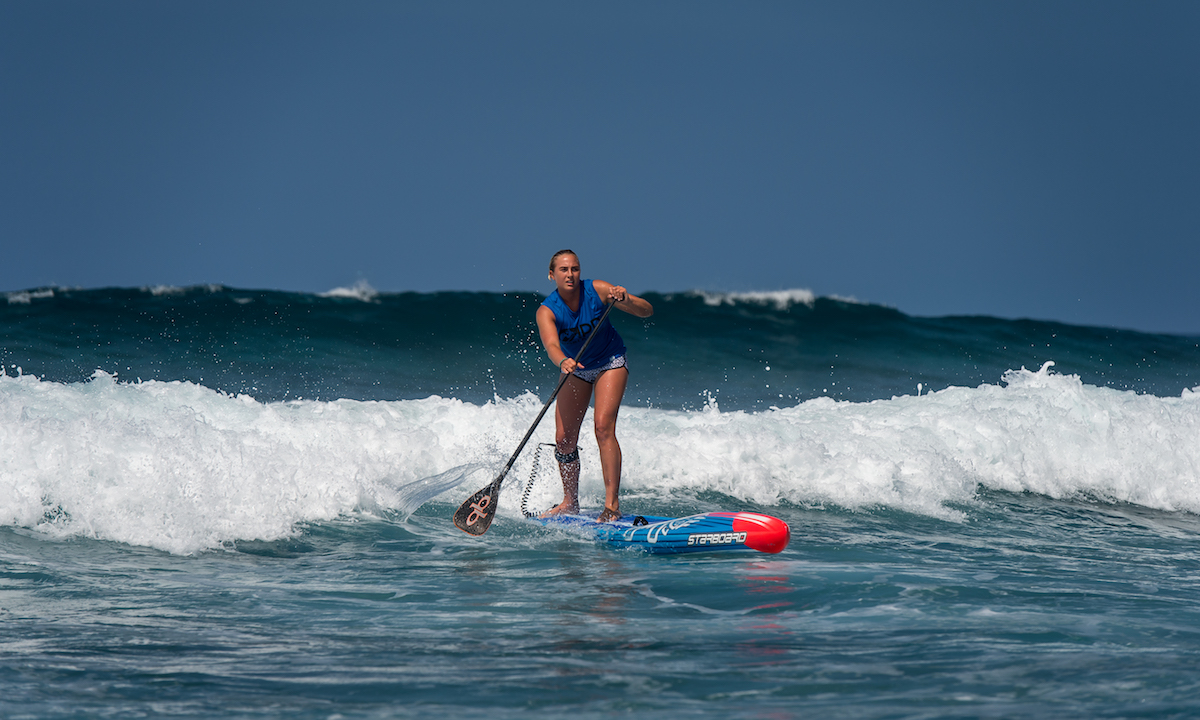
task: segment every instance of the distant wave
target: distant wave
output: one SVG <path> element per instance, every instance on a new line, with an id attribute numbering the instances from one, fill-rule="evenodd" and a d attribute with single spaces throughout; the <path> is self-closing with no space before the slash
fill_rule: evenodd
<path id="1" fill-rule="evenodd" d="M 317 294 L 321 297 L 332 298 L 345 298 L 359 300 L 365 302 L 376 302 L 380 293 L 373 288 L 366 280 L 360 279 L 355 284 L 350 287 L 338 287 L 323 293 Z"/>
<path id="2" fill-rule="evenodd" d="M 322 292 L 271 290 L 232 287 L 217 283 L 206 283 L 182 286 L 165 284 L 128 287 L 81 288 L 75 287 L 47 287 L 5 292 L 4 297 L 10 305 L 30 304 L 34 301 L 52 299 L 63 294 L 104 296 L 111 293 L 143 292 L 155 297 L 185 296 L 194 293 L 217 294 L 239 294 L 277 293 L 285 295 L 357 300 L 368 303 L 378 303 L 383 298 L 398 293 L 378 291 L 364 278 L 349 286 L 341 286 Z M 810 289 L 797 288 L 784 290 L 727 292 L 696 290 L 679 293 L 658 293 L 669 299 L 680 297 L 697 297 L 710 307 L 750 304 L 769 306 L 779 311 L 786 311 L 793 306 L 800 305 L 812 308 L 821 297 L 837 302 L 858 305 L 871 305 L 853 297 L 836 295 L 818 296 Z M 479 292 L 478 295 L 536 295 L 544 297 L 545 293 L 535 291 Z M 462 295 L 462 291 L 435 291 L 422 293 L 405 293 L 418 296 Z M 237 302 L 248 302 L 243 298 Z"/>
<path id="3" fill-rule="evenodd" d="M 142 289 L 147 292 L 156 297 L 160 296 L 181 295 L 197 290 L 212 293 L 218 293 L 226 291 L 228 288 L 219 284 L 202 284 L 191 286 L 182 286 L 160 285 L 143 287 Z"/>
<path id="4" fill-rule="evenodd" d="M 832 295 L 826 296 L 817 296 L 811 289 L 795 288 L 786 290 L 762 291 L 722 292 L 699 290 L 690 291 L 682 295 L 700 297 L 707 306 L 735 305 L 745 303 L 771 306 L 778 311 L 785 311 L 796 304 L 812 308 L 821 297 L 838 302 L 855 305 L 866 305 L 870 304 L 849 296 Z M 666 297 L 673 297 L 671 293 Z"/>
<path id="5" fill-rule="evenodd" d="M 50 288 L 10 292 L 6 293 L 6 298 L 9 304 L 22 304 L 26 305 L 31 304 L 33 300 L 38 299 L 54 298 L 54 290 Z"/>
<path id="6" fill-rule="evenodd" d="M 65 294 L 102 297 L 115 293 L 145 293 L 155 297 L 185 296 L 194 293 L 214 294 L 231 293 L 241 294 L 267 292 L 278 292 L 284 295 L 306 296 L 328 298 L 346 298 L 369 302 L 376 302 L 382 293 L 373 288 L 366 280 L 360 280 L 351 286 L 334 288 L 325 292 L 316 293 L 281 291 L 268 291 L 240 288 L 233 288 L 220 284 L 212 283 L 180 286 L 164 284 L 125 288 L 75 288 L 49 287 L 6 292 L 3 297 L 12 305 L 29 304 L 36 300 L 52 299 Z"/>
<path id="7" fill-rule="evenodd" d="M 811 306 L 815 303 L 816 297 L 812 291 L 807 289 L 791 289 L 789 290 L 767 291 L 731 292 L 692 291 L 690 294 L 701 297 L 708 306 L 731 305 L 744 302 L 773 306 L 782 312 L 792 305 L 797 304 Z"/>

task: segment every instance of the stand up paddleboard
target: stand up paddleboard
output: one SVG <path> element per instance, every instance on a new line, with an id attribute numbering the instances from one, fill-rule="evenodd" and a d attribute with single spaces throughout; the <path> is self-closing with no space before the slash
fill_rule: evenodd
<path id="1" fill-rule="evenodd" d="M 532 516 L 528 519 L 545 526 L 579 530 L 592 535 L 595 540 L 616 548 L 633 548 L 656 554 L 671 554 L 739 550 L 750 550 L 768 553 L 780 553 L 790 541 L 790 528 L 784 521 L 771 516 L 750 512 L 712 512 L 677 518 L 627 515 L 614 522 L 599 523 L 595 515 L 558 515 L 541 518 Z"/>

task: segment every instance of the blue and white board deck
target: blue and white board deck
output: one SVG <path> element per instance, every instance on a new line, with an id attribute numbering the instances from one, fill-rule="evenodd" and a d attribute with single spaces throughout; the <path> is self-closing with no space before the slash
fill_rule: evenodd
<path id="1" fill-rule="evenodd" d="M 617 548 L 633 548 L 656 554 L 670 554 L 738 550 L 750 550 L 768 553 L 780 553 L 790 541 L 790 528 L 784 521 L 771 516 L 750 512 L 711 512 L 678 518 L 627 515 L 616 521 L 599 524 L 596 514 L 559 515 L 542 518 L 534 517 L 529 519 L 548 527 L 570 528 L 592 533 L 595 540 Z"/>

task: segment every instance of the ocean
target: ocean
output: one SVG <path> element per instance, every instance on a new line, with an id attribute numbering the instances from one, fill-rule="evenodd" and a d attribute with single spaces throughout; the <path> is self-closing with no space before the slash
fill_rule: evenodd
<path id="1" fill-rule="evenodd" d="M 657 312 L 645 320 L 613 313 L 629 350 L 630 381 L 617 430 L 624 450 L 623 510 L 652 516 L 749 509 L 788 521 L 793 539 L 784 552 L 655 556 L 603 547 L 582 536 L 524 521 L 522 495 L 537 510 L 557 500 L 545 449 L 554 421 L 544 420 L 506 478 L 497 519 L 486 536 L 471 538 L 451 525 L 453 509 L 502 469 L 558 378 L 536 339 L 537 293 L 379 293 L 364 284 L 320 294 L 199 287 L 28 290 L 0 298 L 0 718 L 198 717 L 207 718 L 605 717 L 620 714 L 678 718 L 1173 718 L 1200 714 L 1200 338 L 992 317 L 913 317 L 895 309 L 798 290 L 760 293 L 645 293 Z M 598 510 L 603 496 L 596 446 L 582 441 L 582 504 Z"/>

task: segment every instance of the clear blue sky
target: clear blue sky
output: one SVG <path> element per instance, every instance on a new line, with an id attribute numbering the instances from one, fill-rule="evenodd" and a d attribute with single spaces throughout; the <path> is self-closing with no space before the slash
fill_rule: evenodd
<path id="1" fill-rule="evenodd" d="M 913 315 L 982 314 L 1200 334 L 1200 2 L 703 2 L 405 2 L 1 0 L 0 10 L 0 288 L 221 284 L 319 292 L 364 279 L 380 290 L 550 290 L 544 273 L 549 254 L 565 245 L 579 251 L 585 272 L 642 291 L 807 289 L 894 306 Z"/>

